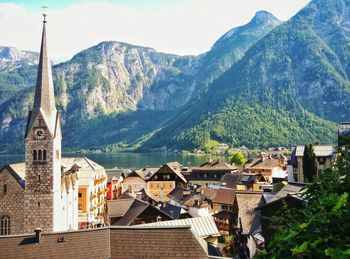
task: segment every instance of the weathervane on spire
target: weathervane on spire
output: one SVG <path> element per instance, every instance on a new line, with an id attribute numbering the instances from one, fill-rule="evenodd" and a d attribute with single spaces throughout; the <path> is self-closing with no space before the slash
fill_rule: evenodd
<path id="1" fill-rule="evenodd" d="M 47 12 L 48 6 L 41 6 L 42 10 L 42 14 L 44 18 L 44 21 L 42 22 L 46 23 Z"/>

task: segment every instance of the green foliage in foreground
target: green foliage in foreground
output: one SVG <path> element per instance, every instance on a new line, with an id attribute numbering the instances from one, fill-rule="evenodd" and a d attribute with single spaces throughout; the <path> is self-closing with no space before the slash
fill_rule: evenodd
<path id="1" fill-rule="evenodd" d="M 236 165 L 243 165 L 247 162 L 247 158 L 240 152 L 235 152 L 234 154 L 233 152 L 232 158 L 231 156 L 230 162 L 235 164 Z"/>
<path id="2" fill-rule="evenodd" d="M 303 157 L 303 170 L 305 178 L 305 180 L 310 183 L 317 174 L 317 169 L 316 156 L 314 152 L 314 148 L 313 148 L 312 144 L 308 144 L 310 145 L 305 145 Z"/>
<path id="3" fill-rule="evenodd" d="M 267 249 L 257 255 L 256 258 L 350 258 L 350 208 L 349 195 L 350 185 L 350 165 L 349 160 L 345 161 L 340 156 L 338 170 L 323 172 L 307 189 L 303 195 L 306 202 L 305 208 L 298 211 L 294 210 L 289 210 L 284 208 L 274 220 L 274 225 L 278 226 L 276 234 L 271 241 Z"/>

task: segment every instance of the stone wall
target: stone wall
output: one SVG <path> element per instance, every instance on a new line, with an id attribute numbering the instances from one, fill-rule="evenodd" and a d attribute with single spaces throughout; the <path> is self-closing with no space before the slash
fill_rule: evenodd
<path id="1" fill-rule="evenodd" d="M 9 171 L 9 168 L 5 167 L 0 173 L 0 218 L 7 214 L 10 218 L 10 223 L 11 225 L 10 230 L 10 234 L 16 234 L 23 233 L 24 213 L 24 190 L 22 187 Z M 8 192 L 4 193 L 4 187 L 5 183 L 7 187 L 7 191 Z"/>

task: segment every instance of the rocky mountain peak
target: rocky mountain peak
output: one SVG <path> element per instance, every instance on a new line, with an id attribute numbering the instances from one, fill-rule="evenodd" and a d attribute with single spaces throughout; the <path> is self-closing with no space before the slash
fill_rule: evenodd
<path id="1" fill-rule="evenodd" d="M 281 22 L 281 21 L 272 14 L 266 11 L 262 10 L 256 12 L 253 18 L 250 22 L 250 23 L 261 24 L 277 24 Z"/>
<path id="2" fill-rule="evenodd" d="M 13 47 L 4 46 L 0 46 L 0 71 L 5 70 L 12 70 L 22 65 L 33 65 L 38 63 L 39 54 L 35 52 L 24 51 Z"/>

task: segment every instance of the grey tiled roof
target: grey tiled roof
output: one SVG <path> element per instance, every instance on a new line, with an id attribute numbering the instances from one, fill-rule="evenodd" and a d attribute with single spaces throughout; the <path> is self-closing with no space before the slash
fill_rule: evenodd
<path id="1" fill-rule="evenodd" d="M 334 152 L 334 150 L 333 146 L 329 145 L 314 145 L 313 147 L 315 155 L 318 157 L 329 157 L 333 156 Z M 298 157 L 302 157 L 304 153 L 304 150 L 305 146 L 301 145 L 300 145 L 296 147 L 296 156 Z"/>
<path id="2" fill-rule="evenodd" d="M 203 217 L 199 217 L 184 219 L 180 219 L 167 221 L 163 221 L 157 222 L 141 225 L 142 226 L 179 226 L 190 225 L 193 231 L 197 233 L 200 237 L 205 238 L 212 236 L 212 237 L 216 237 L 220 236 L 220 234 L 215 222 L 212 216 L 207 216 Z"/>

